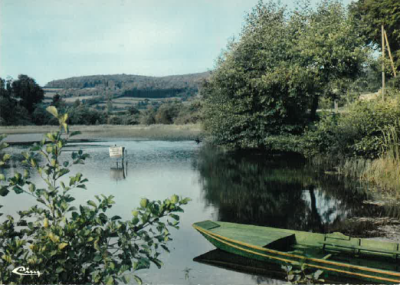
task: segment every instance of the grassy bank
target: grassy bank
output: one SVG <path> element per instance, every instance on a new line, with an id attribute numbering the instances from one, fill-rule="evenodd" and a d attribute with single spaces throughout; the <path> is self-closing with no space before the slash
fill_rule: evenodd
<path id="1" fill-rule="evenodd" d="M 188 124 L 184 125 L 90 125 L 92 126 L 76 125 L 70 126 L 70 131 L 82 131 L 81 135 L 73 137 L 80 140 L 85 139 L 107 139 L 114 138 L 137 139 L 171 140 L 193 140 L 202 136 L 202 129 L 200 124 Z M 57 130 L 57 127 L 53 126 L 8 126 L 6 127 L 0 127 L 0 134 L 4 134 L 8 136 L 9 141 L 13 142 L 17 142 L 20 140 L 25 141 L 30 139 L 35 140 L 34 134 L 42 134 Z M 32 137 L 28 135 L 32 133 Z"/>

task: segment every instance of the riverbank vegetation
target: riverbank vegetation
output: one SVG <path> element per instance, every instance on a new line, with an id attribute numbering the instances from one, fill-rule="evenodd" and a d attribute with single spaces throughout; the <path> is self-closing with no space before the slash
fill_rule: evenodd
<path id="1" fill-rule="evenodd" d="M 316 157 L 324 157 L 328 167 L 333 167 L 340 173 L 371 181 L 386 189 L 400 189 L 399 171 L 400 161 L 398 155 L 400 129 L 399 78 L 394 76 L 399 67 L 397 57 L 400 51 L 396 43 L 391 46 L 394 60 L 378 58 L 375 51 L 380 51 L 380 28 L 384 25 L 390 43 L 399 40 L 399 2 L 388 0 L 373 1 L 361 0 L 346 8 L 340 1 L 329 0 L 318 3 L 316 10 L 306 4 L 290 10 L 271 1 L 258 4 L 248 16 L 239 39 L 230 42 L 218 61 L 216 68 L 202 90 L 204 97 L 204 123 L 206 131 L 214 143 L 231 150 L 246 149 L 260 149 L 271 152 L 300 153 L 314 161 Z M 387 83 L 385 90 L 380 89 L 380 67 L 383 63 Z M 367 96 L 360 96 L 363 92 L 374 93 Z"/>

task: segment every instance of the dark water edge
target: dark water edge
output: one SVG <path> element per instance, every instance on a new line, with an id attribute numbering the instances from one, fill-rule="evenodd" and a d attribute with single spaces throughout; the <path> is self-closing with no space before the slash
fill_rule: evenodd
<path id="1" fill-rule="evenodd" d="M 364 237 L 380 235 L 376 232 L 372 233 L 367 229 L 373 229 L 373 224 L 368 221 L 384 217 L 399 218 L 398 212 L 394 205 L 385 207 L 373 202 L 379 199 L 379 195 L 374 187 L 366 183 L 326 173 L 324 167 L 314 165 L 298 155 L 290 154 L 277 154 L 271 155 L 259 152 L 223 153 L 209 149 L 202 149 L 196 167 L 201 175 L 206 201 L 219 209 L 219 220 L 223 221 L 308 231 L 324 233 L 338 231 Z"/>

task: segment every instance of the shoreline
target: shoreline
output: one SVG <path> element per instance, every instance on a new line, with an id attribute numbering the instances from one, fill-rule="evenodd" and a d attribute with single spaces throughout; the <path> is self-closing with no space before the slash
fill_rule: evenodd
<path id="1" fill-rule="evenodd" d="M 73 137 L 70 141 L 81 141 L 104 140 L 108 140 L 117 138 L 122 139 L 159 140 L 194 140 L 203 137 L 203 131 L 200 124 L 174 125 L 157 125 L 78 125 L 74 125 L 70 126 L 70 132 L 75 131 L 80 131 L 82 134 Z M 47 125 L 45 126 L 4 126 L 0 127 L 0 135 L 3 134 L 7 136 L 4 141 L 10 144 L 27 144 L 40 141 L 45 133 L 57 131 L 60 127 Z"/>

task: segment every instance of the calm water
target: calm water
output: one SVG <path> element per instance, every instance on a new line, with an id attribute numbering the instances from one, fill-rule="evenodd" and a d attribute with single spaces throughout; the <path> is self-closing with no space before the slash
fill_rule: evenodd
<path id="1" fill-rule="evenodd" d="M 253 154 L 219 154 L 212 150 L 203 148 L 194 142 L 132 141 L 110 141 L 71 145 L 67 151 L 82 149 L 92 156 L 84 165 L 75 167 L 74 171 L 83 173 L 89 180 L 87 184 L 88 190 L 76 190 L 76 203 L 83 203 L 97 194 L 114 195 L 116 204 L 110 214 L 117 214 L 126 219 L 131 219 L 131 210 L 138 206 L 140 199 L 144 197 L 151 199 L 164 199 L 174 194 L 193 199 L 181 215 L 181 230 L 173 230 L 173 240 L 169 245 L 171 253 L 164 252 L 162 258 L 164 265 L 161 270 L 155 267 L 137 272 L 146 284 L 278 284 L 283 282 L 274 279 L 249 273 L 241 273 L 193 261 L 193 259 L 215 248 L 190 226 L 195 222 L 208 219 L 278 227 L 318 232 L 345 231 L 348 219 L 352 217 L 374 217 L 384 215 L 383 210 L 376 206 L 363 204 L 369 197 L 365 192 L 365 188 L 356 183 L 347 183 L 337 180 L 334 176 L 324 175 L 307 166 L 301 161 L 293 157 L 272 158 Z M 13 214 L 32 205 L 33 201 L 28 196 L 11 194 L 1 200 L 3 214 Z M 127 160 L 128 164 L 123 171 L 115 169 L 115 162 L 108 157 L 108 147 L 115 144 L 125 146 L 128 152 Z M 18 163 L 14 162 L 15 166 L 7 170 L 11 175 L 18 167 Z M 23 147 L 14 147 L 10 150 L 15 153 L 20 152 Z"/>

